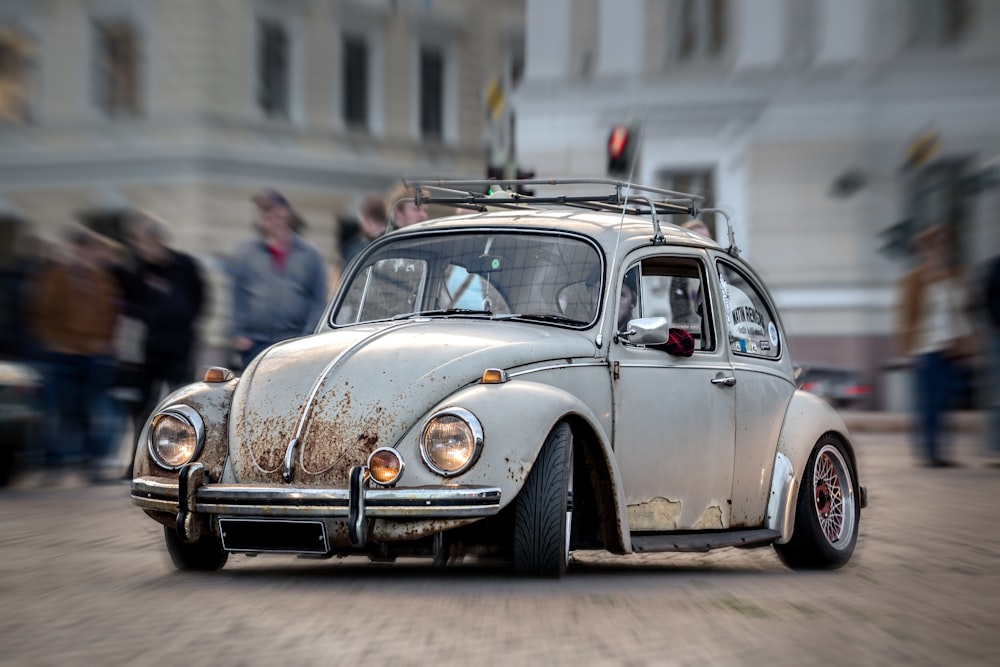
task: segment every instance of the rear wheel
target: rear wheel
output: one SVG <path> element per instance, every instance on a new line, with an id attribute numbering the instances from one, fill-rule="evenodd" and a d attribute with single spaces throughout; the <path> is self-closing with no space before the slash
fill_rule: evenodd
<path id="1" fill-rule="evenodd" d="M 853 553 L 857 541 L 860 512 L 860 505 L 855 474 L 843 444 L 833 436 L 824 436 L 816 445 L 808 461 L 799 490 L 793 534 L 789 543 L 774 546 L 778 555 L 785 564 L 794 569 L 836 569 L 846 564 Z"/>
<path id="2" fill-rule="evenodd" d="M 213 537 L 204 537 L 196 543 L 190 544 L 181 540 L 174 528 L 164 526 L 164 534 L 166 546 L 172 562 L 177 569 L 189 571 L 213 571 L 221 569 L 227 562 L 229 554 L 222 547 L 221 540 Z"/>
<path id="3" fill-rule="evenodd" d="M 515 571 L 521 574 L 558 577 L 565 573 L 568 561 L 572 511 L 569 499 L 572 489 L 572 433 L 568 424 L 561 423 L 550 433 L 516 500 L 514 523 L 513 563 Z"/>

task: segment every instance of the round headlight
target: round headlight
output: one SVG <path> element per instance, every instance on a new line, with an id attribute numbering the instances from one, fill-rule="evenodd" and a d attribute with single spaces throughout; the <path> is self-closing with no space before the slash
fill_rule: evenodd
<path id="1" fill-rule="evenodd" d="M 431 417 L 425 425 L 421 436 L 421 454 L 426 464 L 434 471 L 446 476 L 459 474 L 472 465 L 478 456 L 483 443 L 483 430 L 477 418 L 470 412 L 461 408 L 449 408 Z"/>
<path id="2" fill-rule="evenodd" d="M 373 481 L 380 485 L 389 486 L 397 482 L 403 471 L 404 463 L 400 455 L 395 449 L 387 448 L 379 448 L 372 452 L 368 459 L 368 470 Z"/>
<path id="3" fill-rule="evenodd" d="M 148 440 L 150 453 L 159 465 L 167 468 L 175 469 L 189 462 L 198 454 L 204 439 L 204 428 L 200 415 L 189 406 L 177 405 L 169 407 L 158 413 L 152 418 Z"/>

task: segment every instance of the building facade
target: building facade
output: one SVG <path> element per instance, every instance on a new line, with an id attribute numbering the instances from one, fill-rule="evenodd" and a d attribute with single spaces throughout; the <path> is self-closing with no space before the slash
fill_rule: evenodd
<path id="1" fill-rule="evenodd" d="M 75 220 L 113 234 L 123 211 L 146 208 L 175 223 L 177 247 L 199 257 L 215 277 L 217 313 L 206 333 L 210 346 L 225 347 L 225 275 L 217 267 L 239 240 L 254 233 L 251 194 L 262 187 L 275 187 L 288 197 L 307 224 L 304 234 L 320 247 L 337 276 L 343 221 L 353 216 L 364 194 L 383 191 L 400 177 L 479 175 L 485 168 L 490 134 L 482 98 L 486 82 L 523 51 L 523 4 L 517 1 L 403 0 L 0 0 L 0 246 L 8 258 L 19 233 L 55 238 L 66 224 Z"/>
<path id="2" fill-rule="evenodd" d="M 525 74 L 516 96 L 518 161 L 542 177 L 606 175 L 610 128 L 621 123 L 631 127 L 637 144 L 632 179 L 652 185 L 701 192 L 733 216 L 737 242 L 774 290 L 796 360 L 850 366 L 867 371 L 883 408 L 906 401 L 890 389 L 896 281 L 910 260 L 901 251 L 914 231 L 936 221 L 949 225 L 958 240 L 958 263 L 971 274 L 1000 248 L 995 164 L 1000 151 L 1000 10 L 1000 4 L 979 0 L 527 0 Z M 726 232 L 724 219 L 706 214 L 718 237 Z"/>

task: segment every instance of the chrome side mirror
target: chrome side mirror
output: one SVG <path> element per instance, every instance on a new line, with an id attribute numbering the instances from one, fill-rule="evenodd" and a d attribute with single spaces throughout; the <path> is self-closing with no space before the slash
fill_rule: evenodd
<path id="1" fill-rule="evenodd" d="M 619 338 L 630 345 L 661 345 L 667 343 L 669 336 L 669 321 L 663 317 L 651 317 L 649 318 L 639 318 L 628 321 L 626 329 L 618 334 Z"/>

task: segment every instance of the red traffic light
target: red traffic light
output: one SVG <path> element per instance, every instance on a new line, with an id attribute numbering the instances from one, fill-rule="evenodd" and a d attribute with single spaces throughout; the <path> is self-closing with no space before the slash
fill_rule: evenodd
<path id="1" fill-rule="evenodd" d="M 628 145 L 629 133 L 627 126 L 623 125 L 615 125 L 612 130 L 608 142 L 608 156 L 612 159 L 619 159 L 623 157 Z"/>

